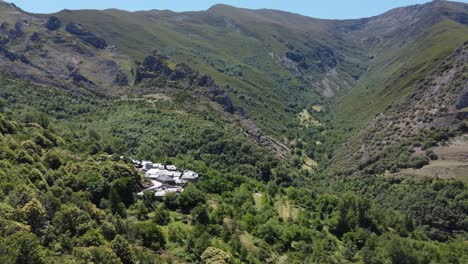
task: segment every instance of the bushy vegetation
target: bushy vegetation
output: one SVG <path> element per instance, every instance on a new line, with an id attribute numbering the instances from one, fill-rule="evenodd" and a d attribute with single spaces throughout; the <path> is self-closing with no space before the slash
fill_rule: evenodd
<path id="1" fill-rule="evenodd" d="M 278 161 L 268 150 L 255 145 L 239 131 L 213 112 L 205 111 L 202 102 L 196 102 L 197 108 L 184 108 L 169 101 L 153 104 L 140 101 L 120 101 L 77 94 L 4 80 L 1 92 L 5 102 L 0 120 L 0 212 L 0 249 L 2 263 L 54 263 L 59 262 L 138 263 L 256 263 L 273 262 L 283 259 L 293 262 L 326 263 L 462 263 L 468 256 L 465 244 L 467 186 L 461 182 L 437 180 L 402 180 L 377 177 L 360 179 L 334 180 L 312 176 L 288 161 Z M 138 199 L 135 193 L 141 189 L 141 174 L 120 158 L 120 154 L 169 162 L 201 173 L 201 181 L 190 185 L 179 195 L 167 195 L 163 201 L 148 193 Z M 297 142 L 296 149 L 324 160 L 330 153 L 325 144 L 312 146 Z M 306 142 L 338 137 L 312 127 Z M 61 107 L 62 102 L 71 108 Z"/>

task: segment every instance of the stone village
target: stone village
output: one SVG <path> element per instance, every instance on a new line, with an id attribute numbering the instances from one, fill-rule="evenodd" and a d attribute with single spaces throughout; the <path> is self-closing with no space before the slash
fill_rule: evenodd
<path id="1" fill-rule="evenodd" d="M 196 172 L 188 170 L 178 169 L 177 166 L 158 163 L 154 163 L 150 161 L 146 161 L 132 160 L 135 167 L 145 174 L 145 178 L 150 182 L 151 182 L 151 186 L 136 194 L 142 196 L 146 190 L 154 193 L 157 198 L 161 198 L 165 197 L 169 193 L 174 193 L 178 194 L 184 191 L 184 186 L 189 182 L 195 182 L 199 176 Z"/>

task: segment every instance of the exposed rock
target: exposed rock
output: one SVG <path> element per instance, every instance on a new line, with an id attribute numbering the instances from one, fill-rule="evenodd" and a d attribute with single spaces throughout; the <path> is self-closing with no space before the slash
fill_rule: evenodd
<path id="1" fill-rule="evenodd" d="M 468 14 L 464 13 L 455 13 L 450 15 L 450 18 L 459 23 L 466 25 L 468 25 Z"/>
<path id="2" fill-rule="evenodd" d="M 93 84 L 94 83 L 82 75 L 78 73 L 78 70 L 76 70 L 74 71 L 70 74 L 70 76 L 73 80 L 73 81 L 77 82 L 81 82 L 89 84 Z"/>
<path id="3" fill-rule="evenodd" d="M 33 42 L 37 42 L 41 40 L 40 34 L 37 32 L 35 32 L 30 36 L 29 41 Z"/>
<path id="4" fill-rule="evenodd" d="M 11 61 L 14 61 L 18 59 L 18 56 L 14 53 L 2 47 L 0 47 L 0 54 L 2 54 L 8 59 Z"/>
<path id="5" fill-rule="evenodd" d="M 62 44 L 66 42 L 67 41 L 63 38 L 59 36 L 55 36 L 53 37 L 52 38 L 52 42 L 56 44 Z"/>
<path id="6" fill-rule="evenodd" d="M 236 111 L 238 112 L 240 116 L 244 118 L 248 118 L 248 117 L 245 111 L 242 107 L 236 107 Z"/>
<path id="7" fill-rule="evenodd" d="M 165 62 L 168 58 L 168 57 L 157 54 L 153 55 L 150 55 L 145 57 L 142 63 L 141 67 L 143 71 L 151 72 L 154 73 L 158 73 L 158 75 L 166 76 L 170 76 L 173 72 L 166 64 Z"/>
<path id="8" fill-rule="evenodd" d="M 119 86 L 124 86 L 128 85 L 129 81 L 128 80 L 128 76 L 121 70 L 119 70 L 116 75 L 114 80 L 114 84 L 118 85 Z"/>
<path id="9" fill-rule="evenodd" d="M 467 91 L 465 92 L 464 92 L 462 96 L 459 99 L 456 105 L 456 109 L 460 110 L 461 109 L 467 108 L 468 106 L 468 91 Z"/>
<path id="10" fill-rule="evenodd" d="M 178 64 L 177 64 L 175 69 L 172 73 L 170 77 L 171 80 L 181 80 L 187 78 L 191 75 L 193 74 L 193 70 L 186 64 L 184 63 L 180 63 Z"/>
<path id="11" fill-rule="evenodd" d="M 297 65 L 301 68 L 306 70 L 309 69 L 310 66 L 304 61 L 301 62 Z"/>
<path id="12" fill-rule="evenodd" d="M 195 84 L 202 87 L 210 87 L 214 86 L 214 81 L 211 76 L 207 75 L 200 75 L 199 77 L 198 75 L 195 81 Z"/>
<path id="13" fill-rule="evenodd" d="M 90 36 L 85 36 L 81 37 L 82 40 L 87 43 L 90 44 L 96 48 L 101 49 L 105 49 L 107 46 L 107 44 L 104 38 L 93 35 L 88 35 Z"/>
<path id="14" fill-rule="evenodd" d="M 34 44 L 36 44 L 40 42 L 41 38 L 40 34 L 36 32 L 34 32 L 29 38 L 27 42 L 26 46 L 24 50 L 26 52 L 31 50 L 32 49 L 33 49 Z"/>
<path id="15" fill-rule="evenodd" d="M 304 56 L 302 54 L 298 53 L 290 52 L 286 52 L 286 57 L 291 60 L 298 63 L 299 62 L 300 62 L 304 60 Z"/>
<path id="16" fill-rule="evenodd" d="M 19 37 L 17 38 L 24 36 L 25 34 L 22 28 L 23 24 L 20 22 L 16 22 L 14 28 L 14 33 L 15 37 Z"/>
<path id="17" fill-rule="evenodd" d="M 66 29 L 68 32 L 74 35 L 79 36 L 81 40 L 99 49 L 103 49 L 107 47 L 107 44 L 105 40 L 101 37 L 95 35 L 90 32 L 85 28 L 82 25 L 71 22 L 71 23 L 67 24 Z"/>
<path id="18" fill-rule="evenodd" d="M 4 38 L 0 39 L 0 46 L 1 46 L 5 45 L 9 43 L 9 39 L 7 38 Z"/>
<path id="19" fill-rule="evenodd" d="M 23 54 L 22 53 L 19 57 L 20 61 L 26 64 L 30 64 L 30 60 Z"/>
<path id="20" fill-rule="evenodd" d="M 76 23 L 70 22 L 66 27 L 65 29 L 70 33 L 74 35 L 81 36 L 87 36 L 91 35 L 91 33 L 81 25 Z"/>
<path id="21" fill-rule="evenodd" d="M 62 25 L 62 23 L 60 19 L 54 16 L 51 16 L 46 23 L 46 28 L 52 31 L 59 29 Z"/>
<path id="22" fill-rule="evenodd" d="M 69 48 L 74 51 L 82 55 L 92 56 L 91 55 L 93 54 L 90 51 L 85 48 L 82 47 L 82 46 L 74 44 L 68 44 L 64 46 L 68 48 Z"/>
<path id="23" fill-rule="evenodd" d="M 314 55 L 314 57 L 321 62 L 322 65 L 331 68 L 337 67 L 336 66 L 338 62 L 334 52 L 331 48 L 326 47 L 322 46 L 320 46 L 315 50 Z"/>
<path id="24" fill-rule="evenodd" d="M 0 31 L 1 33 L 5 33 L 7 32 L 9 27 L 9 23 L 7 22 L 2 22 L 0 26 Z"/>
<path id="25" fill-rule="evenodd" d="M 216 88 L 210 88 L 208 91 L 210 99 L 222 105 L 225 111 L 230 113 L 234 113 L 235 109 L 234 105 L 225 91 L 219 88 L 215 87 Z"/>
<path id="26" fill-rule="evenodd" d="M 294 51 L 296 49 L 295 46 L 294 46 L 290 43 L 289 42 L 285 44 L 286 48 L 287 48 L 292 51 Z"/>
<path id="27" fill-rule="evenodd" d="M 158 58 L 154 56 L 150 55 L 145 57 L 142 63 L 142 67 L 143 66 L 145 70 L 152 71 L 157 72 L 155 71 L 160 71 L 164 64 L 162 60 L 158 57 Z"/>

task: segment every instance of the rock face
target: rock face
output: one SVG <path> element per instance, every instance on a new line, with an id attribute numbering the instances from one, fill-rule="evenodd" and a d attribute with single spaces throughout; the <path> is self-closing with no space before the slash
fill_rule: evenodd
<path id="1" fill-rule="evenodd" d="M 23 54 L 22 53 L 19 57 L 20 61 L 26 64 L 30 64 L 30 60 Z"/>
<path id="2" fill-rule="evenodd" d="M 460 110 L 468 107 L 468 91 L 467 91 L 463 93 L 459 99 L 455 107 L 456 107 L 456 109 Z"/>
<path id="3" fill-rule="evenodd" d="M 94 83 L 79 73 L 78 70 L 76 70 L 72 72 L 71 71 L 70 76 L 74 82 L 80 83 L 80 82 L 89 84 L 93 84 Z"/>
<path id="4" fill-rule="evenodd" d="M 187 78 L 192 75 L 194 74 L 194 72 L 187 64 L 183 63 L 178 63 L 180 64 L 177 64 L 174 70 L 171 74 L 170 76 L 170 80 L 181 80 Z"/>
<path id="5" fill-rule="evenodd" d="M 142 62 L 138 64 L 135 73 L 135 85 L 146 86 L 154 86 L 163 87 L 167 85 L 168 81 L 175 82 L 179 85 L 179 88 L 199 91 L 202 87 L 202 94 L 206 95 L 211 100 L 221 105 L 226 112 L 231 113 L 236 112 L 236 108 L 226 92 L 217 86 L 211 76 L 202 74 L 192 69 L 188 64 L 182 63 L 175 64 L 175 67 L 171 68 L 167 65 L 170 65 L 169 57 L 162 55 L 157 52 L 153 52 L 153 54 L 146 56 Z"/>
<path id="6" fill-rule="evenodd" d="M 104 38 L 93 35 L 88 35 L 90 36 L 85 36 L 81 37 L 82 40 L 87 43 L 90 44 L 96 48 L 100 49 L 104 49 L 108 46 Z"/>
<path id="7" fill-rule="evenodd" d="M 54 16 L 51 16 L 46 23 L 46 28 L 52 31 L 54 31 L 58 29 L 62 26 L 62 24 L 61 20 Z"/>
<path id="8" fill-rule="evenodd" d="M 69 33 L 78 36 L 83 41 L 99 49 L 103 49 L 107 47 L 107 44 L 105 40 L 101 37 L 97 36 L 90 32 L 85 28 L 82 25 L 71 22 L 71 23 L 67 24 L 66 29 Z"/>
<path id="9" fill-rule="evenodd" d="M 66 27 L 65 29 L 70 33 L 74 35 L 80 36 L 84 36 L 91 35 L 91 33 L 82 26 L 79 24 L 75 24 L 77 23 L 70 22 Z"/>
<path id="10" fill-rule="evenodd" d="M 199 75 L 195 80 L 196 85 L 203 87 L 211 87 L 215 85 L 214 80 L 210 77 L 212 76 L 206 75 Z"/>
<path id="11" fill-rule="evenodd" d="M 287 52 L 286 55 L 286 57 L 295 62 L 297 62 L 297 63 L 302 61 L 303 59 L 304 61 L 304 56 L 302 54 L 291 52 Z"/>
<path id="12" fill-rule="evenodd" d="M 215 87 L 216 88 L 210 88 L 208 91 L 210 99 L 218 103 L 223 106 L 223 107 L 226 112 L 233 113 L 235 112 L 235 108 L 234 105 L 225 91 L 219 88 Z"/>
<path id="13" fill-rule="evenodd" d="M 325 69 L 326 67 L 331 68 L 335 68 L 338 63 L 338 61 L 335 55 L 335 52 L 330 48 L 323 46 L 319 46 L 319 47 L 315 49 L 313 57 L 314 56 L 319 62 L 320 60 L 319 67 L 323 71 L 327 70 Z"/>
<path id="14" fill-rule="evenodd" d="M 154 55 L 150 55 L 145 57 L 142 63 L 143 69 L 143 70 L 161 74 L 167 76 L 171 74 L 172 72 L 170 68 L 164 63 L 168 58 L 164 56 L 158 55 L 160 54 L 156 54 Z"/>
<path id="15" fill-rule="evenodd" d="M 7 48 L 0 47 L 0 54 L 1 54 L 11 61 L 14 61 L 18 59 L 18 55 L 17 55 L 14 53 L 6 49 Z"/>
<path id="16" fill-rule="evenodd" d="M 128 77 L 123 71 L 119 70 L 115 77 L 114 81 L 114 85 L 115 84 L 119 86 L 124 86 L 128 85 L 129 81 L 128 82 Z"/>

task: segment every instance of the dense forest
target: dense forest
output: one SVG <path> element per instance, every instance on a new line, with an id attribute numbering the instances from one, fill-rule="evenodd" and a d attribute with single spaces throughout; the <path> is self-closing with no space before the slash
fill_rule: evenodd
<path id="1" fill-rule="evenodd" d="M 422 178 L 390 178 L 382 176 L 341 178 L 333 179 L 300 167 L 292 161 L 279 161 L 267 150 L 256 145 L 214 113 L 202 109 L 181 112 L 183 105 L 169 102 L 158 104 L 135 100 L 119 100 L 73 93 L 3 78 L 1 92 L 0 147 L 1 207 L 0 249 L 1 263 L 253 263 L 276 262 L 286 258 L 293 263 L 465 263 L 468 253 L 466 244 L 468 187 L 462 181 Z M 190 185 L 179 195 L 169 195 L 158 201 L 150 192 L 139 198 L 135 195 L 142 187 L 144 180 L 128 159 L 120 160 L 120 155 L 165 161 L 201 172 L 201 181 Z"/>
<path id="2" fill-rule="evenodd" d="M 35 14 L 0 0 L 0 264 L 97 263 L 147 264 L 154 263 L 200 263 L 223 264 L 251 263 L 468 264 L 468 4 L 440 0 L 399 8 L 370 18 L 337 20 L 318 19 L 276 10 L 253 10 L 222 5 L 196 12 L 101 10 L 65 10 L 52 14 Z"/>

